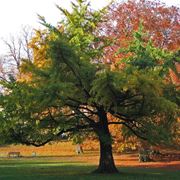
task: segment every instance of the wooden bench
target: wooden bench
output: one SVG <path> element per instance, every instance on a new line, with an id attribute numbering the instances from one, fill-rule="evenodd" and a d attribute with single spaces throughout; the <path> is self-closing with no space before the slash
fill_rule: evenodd
<path id="1" fill-rule="evenodd" d="M 8 155 L 8 157 L 20 157 L 20 152 L 9 152 Z"/>

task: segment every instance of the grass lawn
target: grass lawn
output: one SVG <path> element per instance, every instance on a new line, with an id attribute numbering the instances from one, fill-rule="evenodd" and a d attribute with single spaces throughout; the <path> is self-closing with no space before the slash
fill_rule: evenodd
<path id="1" fill-rule="evenodd" d="M 119 167 L 120 173 L 115 175 L 101 175 L 91 174 L 90 172 L 96 168 L 95 166 L 87 163 L 66 161 L 65 159 L 60 160 L 60 159 L 57 160 L 49 158 L 25 158 L 15 159 L 17 158 L 8 159 L 2 158 L 0 161 L 0 180 L 62 180 L 93 180 L 91 179 L 100 180 L 157 180 L 173 180 L 180 179 L 180 173 L 178 170 L 147 168 L 141 168 L 123 167 Z"/>

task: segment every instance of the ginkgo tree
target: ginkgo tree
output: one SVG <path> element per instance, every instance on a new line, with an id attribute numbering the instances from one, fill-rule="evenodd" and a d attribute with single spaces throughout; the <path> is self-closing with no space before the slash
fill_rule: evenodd
<path id="1" fill-rule="evenodd" d="M 100 173 L 114 173 L 118 172 L 114 162 L 112 151 L 112 137 L 109 128 L 112 124 L 117 125 L 123 125 L 138 137 L 153 143 L 170 143 L 173 134 L 172 127 L 176 125 L 176 121 L 178 110 L 177 100 L 170 97 L 177 92 L 174 86 L 165 80 L 167 69 L 167 65 L 172 59 L 172 54 L 156 48 L 151 43 L 144 40 L 144 35 L 142 26 L 134 35 L 134 40 L 131 46 L 126 49 L 119 50 L 115 53 L 129 53 L 132 55 L 123 59 L 122 63 L 124 64 L 122 69 L 111 69 L 108 64 L 103 64 L 102 61 L 105 47 L 109 46 L 111 42 L 106 38 L 107 34 L 102 33 L 98 26 L 103 20 L 105 9 L 96 11 L 92 10 L 87 2 L 88 1 L 79 0 L 75 3 L 72 3 L 72 11 L 70 12 L 57 6 L 64 15 L 63 21 L 56 27 L 48 24 L 42 16 L 40 16 L 41 22 L 46 28 L 46 32 L 40 40 L 42 43 L 37 43 L 38 38 L 35 39 L 36 54 L 44 49 L 43 56 L 35 56 L 33 62 L 24 62 L 22 65 L 22 73 L 30 75 L 29 81 L 23 80 L 0 81 L 7 93 L 2 93 L 0 97 L 0 103 L 1 109 L 0 113 L 1 127 L 0 125 L 1 139 L 5 143 L 15 142 L 28 145 L 41 146 L 49 142 L 57 139 L 63 133 L 94 132 L 98 137 L 100 144 L 100 154 L 99 167 L 93 172 Z M 108 119 L 109 115 L 116 117 L 116 121 Z M 37 65 L 38 60 L 42 61 L 42 65 Z"/>

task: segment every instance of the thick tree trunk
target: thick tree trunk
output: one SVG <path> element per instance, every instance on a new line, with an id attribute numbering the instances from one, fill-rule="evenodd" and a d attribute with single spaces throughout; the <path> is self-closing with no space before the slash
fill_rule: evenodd
<path id="1" fill-rule="evenodd" d="M 95 130 L 99 138 L 100 146 L 100 156 L 99 165 L 97 169 L 97 170 L 94 171 L 94 173 L 118 173 L 118 171 L 115 165 L 113 156 L 112 151 L 112 142 L 111 135 L 109 131 L 107 117 L 105 112 L 103 111 L 102 110 L 99 114 L 99 118 L 100 122 L 99 122 L 97 127 L 96 130 Z"/>
<path id="2" fill-rule="evenodd" d="M 118 173 L 118 171 L 115 165 L 112 152 L 112 147 L 111 143 L 106 143 L 100 140 L 100 156 L 99 165 L 97 169 L 97 170 L 94 171 L 94 173 Z"/>

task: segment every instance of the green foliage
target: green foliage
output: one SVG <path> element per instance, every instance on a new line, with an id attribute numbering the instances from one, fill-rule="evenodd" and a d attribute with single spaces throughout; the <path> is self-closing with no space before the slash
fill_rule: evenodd
<path id="1" fill-rule="evenodd" d="M 105 9 L 103 9 L 99 11 L 92 10 L 90 6 L 90 3 L 87 3 L 87 1 L 77 1 L 76 3 L 72 3 L 72 11 L 71 13 L 64 9 L 58 6 L 57 7 L 60 11 L 65 17 L 60 23 L 63 26 L 64 30 L 64 34 L 68 40 L 68 43 L 74 47 L 75 51 L 81 59 L 88 59 L 88 60 L 92 59 L 99 57 L 102 53 L 102 49 L 104 45 L 99 45 L 99 47 L 93 48 L 93 45 L 97 44 L 102 41 L 97 35 L 97 27 L 102 18 L 103 13 L 105 13 Z"/>
<path id="2" fill-rule="evenodd" d="M 134 67 L 140 69 L 138 70 L 143 70 L 150 71 L 148 70 L 157 71 L 155 72 L 159 71 L 159 75 L 166 75 L 169 67 L 173 64 L 171 59 L 173 55 L 173 54 L 163 49 L 158 48 L 154 46 L 152 41 L 148 39 L 148 37 L 147 33 L 144 32 L 142 24 L 140 24 L 138 31 L 134 32 L 134 39 L 131 45 L 126 49 L 119 49 L 119 52 L 123 53 L 122 52 L 127 54 L 128 53 L 130 54 L 128 58 L 125 58 L 121 61 L 118 63 L 125 63 L 130 65 L 130 68 Z M 127 68 L 129 67 L 128 65 Z"/>
<path id="3" fill-rule="evenodd" d="M 92 11 L 86 1 L 79 1 L 76 4 L 72 3 L 72 13 L 66 10 L 58 7 L 66 18 L 59 25 L 63 27 L 63 31 L 46 23 L 45 19 L 41 17 L 42 23 L 46 26 L 47 38 L 46 42 L 48 48 L 45 50 L 48 57 L 43 61 L 50 60 L 49 66 L 39 67 L 34 63 L 24 63 L 26 67 L 24 71 L 31 74 L 31 78 L 29 82 L 23 81 L 1 82 L 7 93 L 0 95 L 1 121 L 0 133 L 6 132 L 8 140 L 39 146 L 48 142 L 54 140 L 64 132 L 79 133 L 82 129 L 88 131 L 95 131 L 96 134 L 104 136 L 98 138 L 107 144 L 111 144 L 111 140 L 108 127 L 110 125 L 107 114 L 110 114 L 119 120 L 119 124 L 123 124 L 127 128 L 134 134 L 153 143 L 163 143 L 171 141 L 172 129 L 176 124 L 176 120 L 178 115 L 178 94 L 174 86 L 169 82 L 165 80 L 166 76 L 174 55 L 173 54 L 154 47 L 150 41 L 145 41 L 145 35 L 141 26 L 138 32 L 134 32 L 134 42 L 126 49 L 120 50 L 131 55 L 119 63 L 124 63 L 126 68 L 111 70 L 108 65 L 100 63 L 103 56 L 103 48 L 110 45 L 98 30 L 98 24 L 103 18 L 104 10 L 100 11 Z M 110 122 L 115 124 L 118 122 Z"/>

